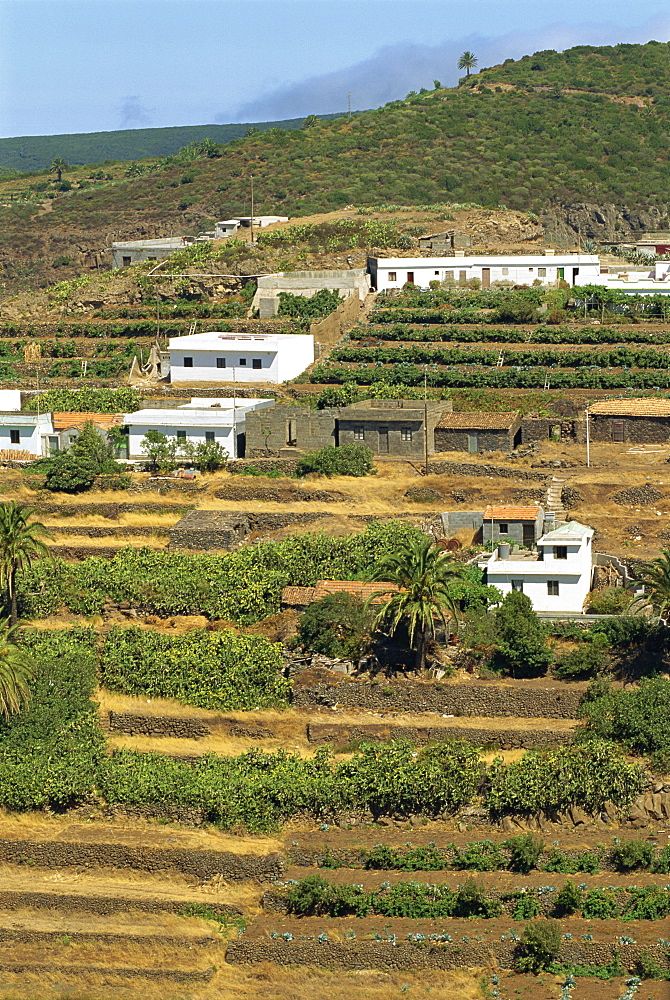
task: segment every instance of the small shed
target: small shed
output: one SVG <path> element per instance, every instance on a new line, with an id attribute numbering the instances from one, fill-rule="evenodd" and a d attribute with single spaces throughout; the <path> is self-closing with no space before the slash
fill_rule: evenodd
<path id="1" fill-rule="evenodd" d="M 471 453 L 478 453 L 484 451 L 499 451 L 510 452 L 521 443 L 521 416 L 519 411 L 498 413 L 478 412 L 446 413 L 442 416 L 435 429 L 435 448 L 436 452 L 455 451 L 465 451 Z"/>
<path id="2" fill-rule="evenodd" d="M 590 437 L 592 441 L 623 443 L 655 443 L 664 444 L 670 442 L 670 399 L 636 398 L 603 401 L 592 404 L 588 407 Z"/>
<path id="3" fill-rule="evenodd" d="M 544 525 L 544 509 L 539 505 L 516 506 L 512 505 L 489 505 L 484 509 L 482 523 L 484 544 L 491 541 L 495 543 L 502 539 L 512 539 L 530 549 L 534 549 L 537 540 L 542 533 Z"/>

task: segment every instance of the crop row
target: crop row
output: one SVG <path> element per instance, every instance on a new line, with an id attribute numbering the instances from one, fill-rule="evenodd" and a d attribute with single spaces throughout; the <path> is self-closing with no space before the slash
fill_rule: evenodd
<path id="1" fill-rule="evenodd" d="M 365 918 L 374 915 L 392 918 L 429 919 L 455 918 L 492 919 L 507 913 L 515 920 L 526 920 L 545 914 L 560 918 L 575 915 L 588 919 L 665 920 L 670 914 L 670 889 L 657 886 L 588 889 L 586 884 L 576 885 L 568 879 L 560 889 L 554 886 L 526 887 L 509 891 L 485 891 L 472 879 L 455 889 L 443 884 L 429 884 L 413 881 L 383 884 L 380 888 L 367 891 L 360 885 L 330 883 L 317 874 L 308 877 L 285 890 L 285 904 L 288 912 L 301 916 L 316 916 Z"/>
<path id="2" fill-rule="evenodd" d="M 577 351 L 569 350 L 562 351 L 535 349 L 526 350 L 515 348 L 502 353 L 502 367 L 508 367 L 611 368 L 670 369 L 670 352 L 649 348 L 633 349 L 625 346 L 613 349 L 596 351 L 588 350 Z M 399 347 L 377 347 L 345 346 L 332 350 L 332 361 L 365 364 L 461 365 L 482 365 L 496 367 L 501 352 L 475 348 L 429 348 L 417 346 Z"/>
<path id="3" fill-rule="evenodd" d="M 364 340 L 373 339 L 387 341 L 430 343 L 444 341 L 480 343 L 493 342 L 502 344 L 525 343 L 550 344 L 626 344 L 630 343 L 651 344 L 670 344 L 670 333 L 632 325 L 586 327 L 574 328 L 542 325 L 524 329 L 519 327 L 501 326 L 441 326 L 437 329 L 425 324 L 417 327 L 404 324 L 389 326 L 361 325 L 352 330 L 349 335 L 350 340 Z"/>
<path id="4" fill-rule="evenodd" d="M 423 385 L 425 377 L 428 387 L 505 389 L 514 388 L 543 388 L 549 373 L 546 368 L 500 368 L 494 367 L 429 369 L 409 364 L 356 366 L 323 363 L 311 371 L 310 382 L 318 384 L 336 384 L 355 383 L 361 385 L 383 384 L 416 386 Z M 566 388 L 595 388 L 600 389 L 643 388 L 670 389 L 670 372 L 656 369 L 620 370 L 605 371 L 590 368 L 586 370 L 552 370 L 550 374 L 551 389 Z"/>

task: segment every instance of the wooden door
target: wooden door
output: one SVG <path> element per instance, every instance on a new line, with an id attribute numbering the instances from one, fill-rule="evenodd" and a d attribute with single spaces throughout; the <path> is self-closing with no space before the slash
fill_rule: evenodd
<path id="1" fill-rule="evenodd" d="M 379 427 L 379 454 L 389 454 L 389 432 L 388 427 Z"/>
<path id="2" fill-rule="evenodd" d="M 486 267 L 482 267 L 482 288 L 490 288 L 491 282 L 491 273 L 490 268 Z"/>
<path id="3" fill-rule="evenodd" d="M 624 420 L 612 420 L 612 441 L 621 443 L 625 441 L 624 426 Z"/>
<path id="4" fill-rule="evenodd" d="M 414 272 L 412 271 L 408 271 L 407 274 L 407 282 L 413 284 L 414 282 Z"/>
<path id="5" fill-rule="evenodd" d="M 531 549 L 535 547 L 535 525 L 531 523 L 524 523 L 522 526 L 522 538 L 523 544 L 526 548 Z"/>

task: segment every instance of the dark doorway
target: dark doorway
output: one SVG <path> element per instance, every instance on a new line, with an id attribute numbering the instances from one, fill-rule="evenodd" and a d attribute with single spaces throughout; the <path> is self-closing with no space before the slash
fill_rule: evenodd
<path id="1" fill-rule="evenodd" d="M 625 441 L 624 426 L 624 420 L 612 420 L 612 441 L 621 443 Z"/>
<path id="2" fill-rule="evenodd" d="M 523 544 L 526 548 L 530 549 L 534 548 L 535 542 L 535 525 L 531 523 L 523 523 L 522 528 L 522 538 Z"/>
<path id="3" fill-rule="evenodd" d="M 407 274 L 407 282 L 413 284 L 414 282 L 414 272 L 412 271 L 408 271 Z"/>
<path id="4" fill-rule="evenodd" d="M 389 431 L 388 427 L 379 427 L 379 454 L 389 454 Z"/>
<path id="5" fill-rule="evenodd" d="M 491 273 L 490 268 L 484 267 L 482 269 L 482 288 L 490 288 L 491 282 Z"/>

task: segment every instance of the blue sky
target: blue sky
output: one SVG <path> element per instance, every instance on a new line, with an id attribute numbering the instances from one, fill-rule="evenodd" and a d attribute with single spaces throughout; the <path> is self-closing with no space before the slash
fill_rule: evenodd
<path id="1" fill-rule="evenodd" d="M 563 49 L 573 45 L 670 40 L 670 6 L 667 0 L 646 0 L 641 7 L 623 0 L 502 0 L 164 0 L 0 0 L 0 136 L 13 136 L 276 119 L 345 110 L 349 90 L 353 109 L 377 106 L 438 79 L 447 86 L 457 81 L 456 59 L 465 48 L 476 52 L 481 67 L 545 48 Z"/>

